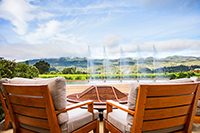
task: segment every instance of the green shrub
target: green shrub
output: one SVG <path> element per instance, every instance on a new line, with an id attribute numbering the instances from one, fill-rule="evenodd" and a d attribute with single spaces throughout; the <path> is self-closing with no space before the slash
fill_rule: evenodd
<path id="1" fill-rule="evenodd" d="M 81 80 L 86 80 L 87 79 L 85 75 L 84 77 L 81 77 Z"/>
<path id="2" fill-rule="evenodd" d="M 177 78 L 175 74 L 171 74 L 170 79 L 170 80 L 173 79 L 177 79 Z"/>
<path id="3" fill-rule="evenodd" d="M 75 80 L 81 80 L 82 78 L 82 76 L 80 75 L 76 75 L 75 78 Z"/>
<path id="4" fill-rule="evenodd" d="M 51 71 L 50 74 L 54 75 L 58 72 L 55 71 Z"/>
<path id="5" fill-rule="evenodd" d="M 39 73 L 38 69 L 34 66 L 27 65 L 29 64 L 27 63 L 16 63 L 15 61 L 11 61 L 1 58 L 0 59 L 0 79 L 3 78 L 9 78 L 18 77 L 29 78 L 38 77 Z M 2 104 L 0 102 L 0 122 L 3 118 L 4 120 L 4 113 L 2 108 Z"/>
<path id="6" fill-rule="evenodd" d="M 184 78 L 188 75 L 183 72 L 179 72 L 178 75 L 179 75 L 178 78 Z"/>
<path id="7" fill-rule="evenodd" d="M 192 73 L 188 72 L 186 77 L 189 78 L 191 77 L 191 74 Z"/>

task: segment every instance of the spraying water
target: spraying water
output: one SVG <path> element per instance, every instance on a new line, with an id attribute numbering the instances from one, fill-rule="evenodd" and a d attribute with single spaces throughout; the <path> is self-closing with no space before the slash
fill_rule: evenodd
<path id="1" fill-rule="evenodd" d="M 139 68 L 139 64 L 140 52 L 139 45 L 137 45 L 137 80 L 139 83 L 139 77 L 138 79 L 139 72 L 138 74 Z"/>
<path id="2" fill-rule="evenodd" d="M 120 48 L 120 72 L 121 82 L 123 78 L 124 79 L 129 79 L 130 67 L 129 63 L 126 61 L 126 58 L 123 50 L 121 46 Z"/>
<path id="3" fill-rule="evenodd" d="M 107 58 L 106 60 L 107 56 L 105 46 L 103 48 L 104 55 L 103 64 L 104 78 L 104 83 L 106 81 L 107 69 L 107 60 L 106 62 Z"/>
<path id="4" fill-rule="evenodd" d="M 88 46 L 88 50 L 87 61 L 87 75 L 88 83 L 90 79 L 91 80 L 90 74 L 92 77 L 94 73 L 94 68 L 92 67 L 94 67 L 91 53 L 90 46 Z"/>
<path id="5" fill-rule="evenodd" d="M 122 57 L 123 59 L 123 51 L 121 46 L 120 48 L 120 80 L 122 83 L 122 78 L 123 80 L 122 75 L 123 71 L 122 70 L 123 62 L 122 64 L 123 60 Z"/>
<path id="6" fill-rule="evenodd" d="M 156 79 L 156 57 L 157 51 L 155 47 L 155 45 L 153 45 L 153 57 L 154 55 L 153 60 L 153 65 L 154 75 L 155 77 L 154 82 Z"/>

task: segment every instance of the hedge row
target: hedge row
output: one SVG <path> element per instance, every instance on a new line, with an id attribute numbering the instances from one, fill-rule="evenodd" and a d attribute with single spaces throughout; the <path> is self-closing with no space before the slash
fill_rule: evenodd
<path id="1" fill-rule="evenodd" d="M 159 74 L 132 74 L 125 75 L 115 74 L 106 75 L 100 74 L 89 75 L 85 74 L 69 74 L 53 75 L 39 75 L 40 78 L 46 78 L 59 77 L 63 77 L 67 80 L 80 80 L 95 79 L 129 79 L 144 78 L 168 78 L 172 75 L 170 74 L 161 73 Z"/>
<path id="2" fill-rule="evenodd" d="M 144 74 L 129 74 L 127 75 L 113 74 L 106 75 L 102 74 L 96 74 L 92 75 L 82 74 L 68 74 L 52 75 L 39 75 L 40 78 L 46 78 L 59 77 L 63 77 L 67 80 L 79 80 L 96 79 L 135 79 L 140 78 L 138 79 L 153 78 L 158 78 L 156 79 L 163 78 L 175 79 L 182 78 L 189 78 L 193 76 L 200 77 L 200 73 L 188 72 L 180 72 L 178 73 L 160 73 L 154 74 L 150 73 Z"/>

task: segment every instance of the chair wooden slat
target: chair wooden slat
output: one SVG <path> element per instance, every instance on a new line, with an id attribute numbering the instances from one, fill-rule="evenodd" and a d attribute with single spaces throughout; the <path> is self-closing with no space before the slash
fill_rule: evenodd
<path id="1" fill-rule="evenodd" d="M 13 92 L 12 93 L 12 94 L 21 95 L 27 95 L 42 96 L 43 94 L 42 90 L 41 88 L 45 86 L 48 86 L 46 85 L 29 85 L 29 89 L 27 89 L 27 85 L 23 84 L 25 85 L 19 84 L 14 84 L 10 85 L 7 89 L 7 93 Z"/>
<path id="2" fill-rule="evenodd" d="M 185 131 L 178 131 L 176 132 L 172 132 L 175 133 L 185 133 Z"/>
<path id="3" fill-rule="evenodd" d="M 191 84 L 183 85 L 178 84 L 158 85 L 149 85 L 148 87 L 148 91 L 147 96 L 163 96 L 178 95 L 187 94 L 194 93 L 196 89 L 197 84 L 193 84 L 195 83 Z"/>
<path id="4" fill-rule="evenodd" d="M 200 125 L 200 116 L 195 116 L 194 119 L 194 123 L 199 123 Z"/>
<path id="5" fill-rule="evenodd" d="M 20 127 L 19 129 L 20 133 L 36 133 L 33 131 L 31 131 Z"/>
<path id="6" fill-rule="evenodd" d="M 34 108 L 22 106 L 14 105 L 12 105 L 15 113 L 20 114 L 22 114 L 26 116 L 30 116 L 40 118 L 47 119 L 47 117 L 46 110 L 43 108 Z"/>
<path id="7" fill-rule="evenodd" d="M 174 117 L 182 115 L 187 115 L 189 112 L 192 106 L 190 105 L 186 105 L 188 106 L 183 106 L 171 108 L 160 109 L 156 109 L 146 110 L 144 114 L 144 120 L 160 119 Z"/>
<path id="8" fill-rule="evenodd" d="M 168 97 L 161 97 L 151 98 L 147 98 L 146 103 L 145 109 L 146 107 L 146 109 L 151 108 L 162 108 L 169 107 L 178 106 L 190 104 L 192 103 L 194 96 L 193 94 L 189 95 L 176 96 Z"/>
<path id="9" fill-rule="evenodd" d="M 46 129 L 50 129 L 49 125 L 48 120 L 35 118 L 31 117 L 28 117 L 17 114 L 15 114 L 17 119 L 18 119 L 20 123 L 26 123 L 24 124 L 32 126 Z"/>
<path id="10" fill-rule="evenodd" d="M 188 115 L 186 116 L 177 117 L 173 118 L 160 120 L 150 121 L 144 121 L 143 124 L 142 131 L 148 131 L 160 129 L 171 127 L 185 124 L 187 121 Z"/>
<path id="11" fill-rule="evenodd" d="M 104 121 L 104 125 L 105 127 L 104 128 L 108 129 L 106 130 L 109 130 L 106 132 L 108 133 L 108 132 L 109 131 L 112 133 L 121 133 L 123 132 L 119 131 L 120 130 L 115 127 L 110 123 L 106 121 Z M 104 130 L 104 133 L 105 133 L 105 129 Z"/>
<path id="12" fill-rule="evenodd" d="M 35 107 L 45 107 L 43 98 L 39 97 L 24 97 L 20 96 L 10 95 L 10 101 L 12 104 L 16 104 L 21 105 Z"/>

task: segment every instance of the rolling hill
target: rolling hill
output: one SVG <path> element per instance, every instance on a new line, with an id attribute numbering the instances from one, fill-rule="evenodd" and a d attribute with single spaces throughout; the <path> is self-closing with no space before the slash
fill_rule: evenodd
<path id="1" fill-rule="evenodd" d="M 106 64 L 109 64 L 109 66 L 111 69 L 115 69 L 115 71 L 119 71 L 120 67 L 120 64 L 122 64 L 121 70 L 122 69 L 127 69 L 127 67 L 126 68 L 124 67 L 128 65 L 131 72 L 135 72 L 137 68 L 137 63 L 139 67 L 140 66 L 141 69 L 147 69 L 147 72 L 153 71 L 154 67 L 154 65 L 156 70 L 157 69 L 162 68 L 167 70 L 165 71 L 169 71 L 166 69 L 174 69 L 181 66 L 181 67 L 185 66 L 188 68 L 183 70 L 188 70 L 193 69 L 197 67 L 200 67 L 200 57 L 184 56 L 169 56 L 169 57 L 158 59 L 153 60 L 155 59 L 153 57 L 141 58 L 137 60 L 129 57 L 130 58 L 120 59 L 106 60 Z M 101 72 L 103 71 L 104 60 L 102 59 L 92 59 L 94 60 L 88 62 L 87 59 L 88 58 L 72 57 L 63 57 L 59 58 L 52 58 L 38 59 L 28 60 L 30 65 L 33 65 L 40 60 L 43 60 L 49 63 L 52 68 L 56 68 L 57 70 L 62 71 L 63 68 L 68 67 L 76 67 L 78 70 L 83 71 L 87 71 L 87 66 L 89 63 L 91 67 L 91 63 L 94 70 Z M 173 70 L 176 71 L 178 70 Z"/>

